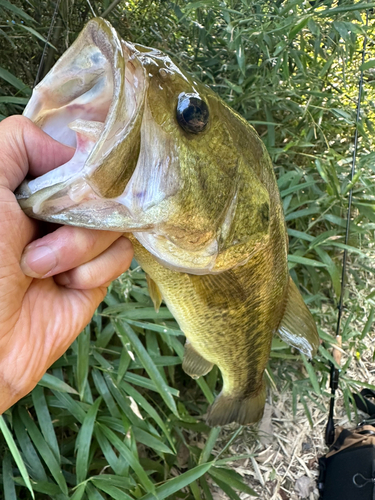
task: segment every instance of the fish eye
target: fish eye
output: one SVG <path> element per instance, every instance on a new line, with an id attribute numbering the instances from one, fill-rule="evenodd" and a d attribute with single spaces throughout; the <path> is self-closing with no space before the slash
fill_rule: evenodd
<path id="1" fill-rule="evenodd" d="M 203 131 L 207 126 L 209 118 L 209 112 L 207 104 L 196 94 L 181 93 L 178 98 L 176 113 L 177 120 L 182 129 L 191 133 L 197 134 Z"/>

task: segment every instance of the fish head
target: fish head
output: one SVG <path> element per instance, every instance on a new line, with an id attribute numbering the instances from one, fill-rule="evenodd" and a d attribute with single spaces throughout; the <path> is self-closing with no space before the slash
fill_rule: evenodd
<path id="1" fill-rule="evenodd" d="M 34 90 L 24 114 L 57 141 L 76 148 L 73 158 L 65 164 L 37 178 L 25 180 L 16 193 L 20 205 L 29 216 L 53 222 L 97 229 L 132 232 L 141 244 L 163 264 L 172 269 L 197 274 L 217 273 L 245 262 L 268 243 L 273 218 L 280 212 L 274 201 L 279 199 L 271 162 L 262 142 L 253 128 L 207 87 L 182 71 L 168 56 L 158 50 L 121 40 L 111 25 L 105 20 L 98 18 L 90 21 L 76 40 Z"/>

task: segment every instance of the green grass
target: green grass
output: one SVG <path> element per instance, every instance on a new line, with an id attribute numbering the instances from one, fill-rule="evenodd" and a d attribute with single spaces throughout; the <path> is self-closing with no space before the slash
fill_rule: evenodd
<path id="1" fill-rule="evenodd" d="M 271 391 L 291 393 L 294 411 L 302 405 L 311 424 L 313 406 L 326 411 L 329 395 L 327 386 L 340 289 L 342 249 L 349 251 L 348 280 L 344 301 L 343 342 L 345 354 L 340 383 L 348 416 L 352 412 L 351 391 L 366 384 L 349 376 L 369 344 L 368 336 L 372 334 L 375 307 L 374 248 L 375 210 L 374 101 L 374 82 L 371 63 L 367 65 L 359 131 L 358 172 L 352 184 L 349 175 L 355 124 L 355 106 L 364 30 L 369 31 L 368 61 L 375 59 L 373 42 L 374 20 L 365 28 L 364 4 L 321 2 L 264 2 L 248 0 L 156 1 L 131 1 L 117 5 L 107 16 L 124 38 L 159 48 L 176 58 L 180 64 L 215 90 L 257 128 L 274 162 L 290 237 L 289 268 L 317 322 L 322 344 L 312 364 L 275 338 L 267 373 Z M 1 498 L 8 500 L 30 498 L 32 490 L 36 499 L 74 500 L 167 498 L 192 500 L 211 499 L 210 486 L 213 482 L 234 500 L 240 492 L 254 493 L 227 464 L 233 459 L 228 447 L 241 428 L 232 434 L 205 426 L 204 415 L 222 385 L 217 370 L 194 382 L 180 369 L 184 338 L 175 320 L 163 304 L 157 314 L 149 297 L 144 272 L 133 262 L 131 270 L 111 285 L 109 292 L 88 326 L 32 392 L 0 418 Z M 21 112 L 29 96 L 43 46 L 39 36 L 46 38 L 53 7 L 49 3 L 0 0 L 0 118 Z M 57 33 L 47 58 L 51 62 L 71 43 L 91 14 L 86 1 L 81 0 L 61 6 Z M 353 186 L 353 208 L 349 243 L 344 244 L 348 190 Z M 111 2 L 90 1 L 96 13 L 104 12 Z M 203 449 L 195 444 L 204 441 Z"/>

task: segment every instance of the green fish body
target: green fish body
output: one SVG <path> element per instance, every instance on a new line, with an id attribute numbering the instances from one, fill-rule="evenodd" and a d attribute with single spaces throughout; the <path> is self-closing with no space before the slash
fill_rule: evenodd
<path id="1" fill-rule="evenodd" d="M 204 375 L 216 364 L 223 376 L 223 389 L 209 410 L 208 423 L 214 426 L 235 421 L 243 425 L 257 421 L 262 416 L 265 399 L 264 371 L 268 360 L 273 335 L 278 332 L 281 338 L 310 357 L 315 353 L 319 342 L 315 324 L 288 272 L 287 259 L 288 242 L 280 198 L 271 161 L 262 142 L 253 128 L 210 90 L 184 73 L 160 51 L 122 41 L 107 21 L 95 19 L 88 23 L 76 41 L 34 91 L 24 114 L 57 140 L 76 147 L 76 154 L 70 162 L 45 175 L 22 184 L 17 193 L 20 204 L 28 215 L 44 220 L 98 229 L 125 231 L 133 243 L 137 260 L 148 275 L 150 294 L 157 309 L 163 298 L 187 337 L 183 369 L 194 378 Z"/>

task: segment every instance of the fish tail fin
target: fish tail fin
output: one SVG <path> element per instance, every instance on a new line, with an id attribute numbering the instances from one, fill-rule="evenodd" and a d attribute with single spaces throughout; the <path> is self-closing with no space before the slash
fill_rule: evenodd
<path id="1" fill-rule="evenodd" d="M 264 382 L 258 395 L 246 397 L 227 395 L 220 393 L 208 411 L 207 424 L 213 427 L 225 425 L 234 422 L 245 425 L 257 422 L 262 418 L 263 414 L 266 396 L 266 387 Z"/>

